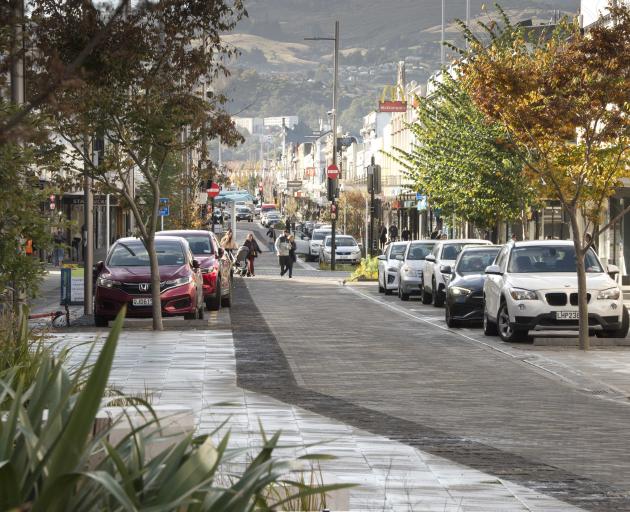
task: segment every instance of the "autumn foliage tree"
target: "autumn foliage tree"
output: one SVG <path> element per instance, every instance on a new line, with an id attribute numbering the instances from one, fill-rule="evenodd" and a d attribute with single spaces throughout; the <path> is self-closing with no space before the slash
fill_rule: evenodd
<path id="1" fill-rule="evenodd" d="M 165 0 L 129 5 L 124 14 L 112 20 L 113 5 L 87 2 L 39 0 L 33 12 L 38 53 L 39 68 L 44 70 L 73 63 L 83 48 L 108 26 L 100 44 L 83 62 L 72 86 L 55 90 L 47 107 L 55 122 L 55 128 L 72 150 L 69 165 L 78 177 L 85 171 L 103 193 L 115 193 L 133 214 L 139 237 L 143 240 L 150 258 L 154 330 L 162 328 L 158 261 L 154 248 L 155 233 L 157 228 L 161 177 L 169 161 L 178 156 L 199 149 L 197 166 L 211 168 L 206 159 L 205 145 L 207 141 L 219 137 L 225 145 L 233 145 L 242 140 L 224 107 L 227 97 L 212 92 L 212 83 L 219 76 L 228 74 L 227 62 L 237 51 L 222 40 L 221 34 L 231 30 L 246 12 L 241 1 Z M 138 203 L 134 187 L 135 175 L 144 182 L 149 193 L 147 209 Z M 105 153 L 96 165 L 91 142 L 97 137 L 105 139 Z"/>
<path id="2" fill-rule="evenodd" d="M 485 36 L 476 37 L 468 30 L 469 49 L 461 66 L 462 83 L 475 104 L 489 120 L 500 124 L 509 136 L 509 140 L 524 153 L 523 173 L 542 198 L 559 201 L 570 220 L 573 241 L 576 253 L 580 324 L 579 332 L 581 349 L 589 348 L 586 274 L 584 259 L 593 242 L 584 235 L 591 231 L 593 240 L 621 219 L 630 209 L 625 209 L 609 220 L 603 217 L 608 199 L 614 194 L 624 178 L 630 178 L 630 11 L 628 5 L 610 6 L 608 18 L 583 32 L 575 21 L 564 19 L 552 34 L 534 41 L 524 28 L 512 25 L 504 15 L 499 23 L 485 25 Z"/>

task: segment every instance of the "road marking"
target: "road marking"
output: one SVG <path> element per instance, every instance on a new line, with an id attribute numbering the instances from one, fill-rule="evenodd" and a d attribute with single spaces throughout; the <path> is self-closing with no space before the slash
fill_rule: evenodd
<path id="1" fill-rule="evenodd" d="M 573 380 L 568 377 L 542 365 L 542 362 L 558 365 L 558 363 L 538 354 L 522 354 L 516 353 L 512 350 L 508 350 L 470 336 L 466 334 L 439 324 L 431 320 L 432 317 L 428 317 L 423 315 L 414 314 L 404 308 L 385 302 L 369 294 L 360 291 L 351 286 L 344 286 L 344 288 L 349 290 L 353 293 L 400 314 L 411 318 L 417 321 L 423 322 L 460 337 L 470 342 L 478 344 L 484 347 L 500 353 L 512 359 L 526 364 L 546 373 L 554 376 L 570 386 L 577 391 L 586 392 L 592 396 L 587 390 L 582 389 L 580 383 Z M 603 383 L 600 383 L 612 396 L 597 395 L 597 398 L 613 401 L 628 406 L 630 403 L 621 391 Z M 563 365 L 577 376 L 593 381 L 600 382 L 595 379 L 588 377 L 576 372 L 570 368 Z M 532 355 L 536 357 L 541 361 L 538 362 L 532 359 Z"/>

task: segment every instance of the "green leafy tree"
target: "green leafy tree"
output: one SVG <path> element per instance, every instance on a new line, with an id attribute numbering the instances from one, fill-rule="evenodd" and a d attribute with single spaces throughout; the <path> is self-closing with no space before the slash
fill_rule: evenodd
<path id="1" fill-rule="evenodd" d="M 468 29 L 469 51 L 461 68 L 463 84 L 477 107 L 484 113 L 488 122 L 500 124 L 508 135 L 508 143 L 517 146 L 524 155 L 524 173 L 541 198 L 559 201 L 570 221 L 572 237 L 576 254 L 580 322 L 579 331 L 581 349 L 589 349 L 589 335 L 585 255 L 599 235 L 620 220 L 630 209 L 626 208 L 607 221 L 603 216 L 608 199 L 614 195 L 622 180 L 630 177 L 630 28 L 630 7 L 624 3 L 610 6 L 610 18 L 584 33 L 576 23 L 565 19 L 553 33 L 534 41 L 522 27 L 513 26 L 503 13 L 501 22 L 485 26 L 487 38 L 476 37 Z M 592 229 L 591 239 L 585 236 Z"/>
<path id="2" fill-rule="evenodd" d="M 515 146 L 508 144 L 505 129 L 496 122 L 489 122 L 457 81 L 447 75 L 442 83 L 435 83 L 436 89 L 433 94 L 418 101 L 416 121 L 409 126 L 417 141 L 410 152 L 397 148 L 394 157 L 406 167 L 408 176 L 413 180 L 416 189 L 427 194 L 433 207 L 440 208 L 445 216 L 453 215 L 467 220 L 484 229 L 492 229 L 501 221 L 525 220 L 533 199 L 533 190 L 522 173 L 521 156 Z"/>
<path id="3" fill-rule="evenodd" d="M 242 2 L 166 0 L 129 8 L 124 16 L 110 22 L 111 8 L 86 2 L 40 0 L 33 11 L 39 67 L 45 70 L 59 62 L 73 62 L 88 42 L 108 24 L 108 30 L 98 49 L 83 62 L 80 79 L 70 88 L 55 91 L 49 113 L 55 118 L 55 129 L 73 149 L 73 159 L 68 165 L 76 172 L 85 171 L 104 192 L 116 194 L 133 212 L 139 236 L 145 245 L 150 257 L 154 329 L 162 329 L 159 269 L 153 242 L 158 221 L 160 178 L 170 157 L 200 148 L 199 168 L 203 174 L 213 168 L 207 160 L 206 141 L 218 137 L 227 145 L 237 144 L 241 139 L 223 105 L 226 97 L 212 92 L 211 83 L 217 76 L 229 74 L 225 64 L 237 51 L 221 40 L 220 35 L 232 29 L 245 12 Z M 148 210 L 145 217 L 132 187 L 132 174 L 142 177 L 152 193 L 147 203 Z M 101 134 L 106 140 L 104 159 L 94 166 L 90 141 L 95 134 Z M 208 94 L 203 98 L 203 83 Z"/>

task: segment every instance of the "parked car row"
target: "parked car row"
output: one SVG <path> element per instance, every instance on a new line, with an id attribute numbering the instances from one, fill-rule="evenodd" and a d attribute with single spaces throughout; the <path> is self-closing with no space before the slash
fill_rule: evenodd
<path id="1" fill-rule="evenodd" d="M 482 323 L 485 335 L 498 335 L 506 342 L 526 340 L 532 331 L 577 330 L 579 321 L 576 260 L 573 242 L 556 240 L 512 242 L 502 246 L 493 245 L 485 240 L 464 239 L 460 240 L 428 240 L 390 243 L 378 260 L 378 291 L 389 295 L 397 290 L 400 300 L 409 300 L 411 295 L 420 295 L 422 302 L 437 307 L 445 306 L 445 321 L 450 328 L 465 323 Z M 614 278 L 619 271 L 615 265 L 603 265 L 592 248 L 585 257 L 589 331 L 596 336 L 626 338 L 630 322 L 628 311 L 623 302 L 623 295 Z"/>
<path id="2" fill-rule="evenodd" d="M 222 306 L 231 306 L 232 278 L 232 264 L 212 232 L 201 230 L 179 230 L 157 232 L 154 243 L 159 267 L 162 316 L 183 316 L 187 319 L 204 318 L 204 307 L 210 310 L 218 310 Z M 103 327 L 114 319 L 123 306 L 127 306 L 127 316 L 141 318 L 152 317 L 151 276 L 149 254 L 142 240 L 135 238 L 123 238 L 116 241 L 110 249 L 105 260 L 97 263 L 94 269 L 95 278 L 94 317 L 95 325 Z"/>

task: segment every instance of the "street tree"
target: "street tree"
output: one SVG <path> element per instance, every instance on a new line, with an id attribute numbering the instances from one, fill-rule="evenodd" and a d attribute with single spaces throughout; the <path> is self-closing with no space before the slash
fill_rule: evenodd
<path id="1" fill-rule="evenodd" d="M 508 135 L 507 143 L 515 145 L 525 154 L 523 172 L 542 199 L 558 200 L 570 220 L 571 234 L 576 252 L 580 323 L 579 328 L 580 348 L 589 349 L 589 338 L 585 255 L 599 235 L 616 223 L 629 211 L 630 206 L 608 219 L 604 218 L 607 202 L 621 184 L 622 179 L 630 177 L 630 8 L 620 2 L 618 6 L 611 5 L 609 18 L 585 32 L 573 21 L 564 19 L 553 33 L 534 40 L 524 28 L 512 25 L 503 14 L 500 22 L 485 25 L 485 35 L 474 36 L 470 30 L 465 31 L 470 46 L 461 67 L 462 82 L 475 104 L 485 115 L 489 122 L 500 123 Z M 592 238 L 585 236 L 590 230 Z"/>
<path id="2" fill-rule="evenodd" d="M 424 193 L 428 196 L 432 206 L 441 210 L 443 216 L 455 216 L 474 223 L 477 227 L 492 230 L 502 221 L 513 221 L 519 218 L 525 227 L 533 198 L 533 190 L 521 172 L 521 156 L 516 146 L 506 144 L 507 136 L 505 129 L 496 122 L 489 122 L 485 116 L 476 106 L 458 81 L 444 71 L 441 81 L 434 81 L 434 92 L 426 98 L 418 98 L 416 110 L 418 119 L 409 126 L 416 139 L 410 152 L 396 147 L 393 157 L 406 168 L 406 173 L 414 184 L 415 189 Z"/>
<path id="3" fill-rule="evenodd" d="M 134 215 L 137 232 L 147 249 L 150 261 L 154 329 L 162 329 L 159 268 L 154 242 L 158 221 L 161 176 L 169 159 L 175 155 L 199 153 L 198 166 L 203 169 L 210 167 L 206 149 L 207 141 L 218 137 L 226 145 L 236 145 L 241 139 L 224 107 L 226 96 L 212 92 L 212 80 L 228 74 L 227 63 L 238 52 L 221 40 L 221 34 L 231 30 L 246 12 L 241 2 L 165 0 L 127 9 L 124 16 L 111 20 L 112 7 L 107 4 L 51 0 L 39 0 L 33 12 L 40 70 L 74 61 L 82 48 L 108 25 L 108 31 L 95 51 L 83 61 L 78 78 L 72 86 L 54 91 L 48 110 L 55 121 L 54 127 L 72 150 L 68 166 L 77 177 L 83 172 L 102 192 L 116 194 Z M 137 199 L 134 184 L 137 179 L 145 182 L 152 192 L 146 214 Z M 93 156 L 93 141 L 98 137 L 105 139 L 105 152 L 97 163 Z"/>

